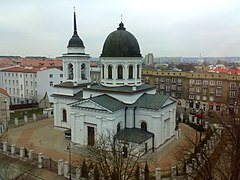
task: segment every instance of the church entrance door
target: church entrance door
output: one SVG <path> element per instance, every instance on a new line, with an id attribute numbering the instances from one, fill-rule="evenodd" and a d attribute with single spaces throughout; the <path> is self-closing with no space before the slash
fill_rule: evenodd
<path id="1" fill-rule="evenodd" d="M 94 144 L 94 133 L 95 135 L 94 131 L 94 127 L 92 127 L 88 126 L 88 144 L 89 146 L 93 146 Z"/>

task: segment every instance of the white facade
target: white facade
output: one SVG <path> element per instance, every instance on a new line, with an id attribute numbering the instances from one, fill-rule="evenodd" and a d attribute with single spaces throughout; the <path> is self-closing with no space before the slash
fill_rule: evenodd
<path id="1" fill-rule="evenodd" d="M 39 101 L 44 98 L 45 94 L 47 93 L 50 98 L 51 103 L 52 101 L 51 95 L 52 95 L 54 91 L 54 85 L 59 84 L 63 82 L 63 71 L 59 69 L 55 68 L 50 68 L 52 69 L 46 69 L 37 72 L 37 96 Z"/>
<path id="2" fill-rule="evenodd" d="M 34 99 L 36 99 L 37 91 L 37 78 L 36 71 L 31 71 L 32 67 L 17 67 L 13 68 L 7 69 L 3 71 L 3 79 L 4 77 L 3 86 L 6 91 L 7 91 L 11 98 L 11 104 L 17 104 L 30 102 Z"/>
<path id="3" fill-rule="evenodd" d="M 125 134 L 130 142 L 137 143 L 142 147 L 143 145 L 146 151 L 156 149 L 175 135 L 175 123 L 176 105 L 177 101 L 174 98 L 163 95 L 155 95 L 156 91 L 155 87 L 143 84 L 141 81 L 142 59 L 137 41 L 134 36 L 126 31 L 122 22 L 120 26 L 117 31 L 113 32 L 123 34 L 125 39 L 121 43 L 132 43 L 130 47 L 130 53 L 129 58 L 127 52 L 128 48 L 124 48 L 123 57 L 114 57 L 114 53 L 119 51 L 106 52 L 113 46 L 105 47 L 104 56 L 100 57 L 101 63 L 101 79 L 99 84 L 91 84 L 89 62 L 89 56 L 83 52 L 79 53 L 74 52 L 68 48 L 68 54 L 64 54 L 62 58 L 63 62 L 64 82 L 55 86 L 54 101 L 54 126 L 71 129 L 71 142 L 83 145 L 93 145 L 98 135 L 104 133 L 111 131 L 116 133 L 115 137 L 121 139 Z M 83 42 L 78 39 L 73 43 L 74 34 L 69 43 L 71 48 L 80 46 L 83 47 Z M 83 63 L 85 68 L 84 80 L 82 77 L 82 72 L 80 67 Z M 104 57 L 108 54 L 113 54 L 113 57 Z M 136 139 L 131 139 L 133 135 L 137 135 Z M 78 33 L 74 31 L 75 36 Z M 112 40 L 110 36 L 109 42 Z M 121 47 L 117 50 L 121 51 Z M 127 38 L 131 39 L 129 42 Z"/>

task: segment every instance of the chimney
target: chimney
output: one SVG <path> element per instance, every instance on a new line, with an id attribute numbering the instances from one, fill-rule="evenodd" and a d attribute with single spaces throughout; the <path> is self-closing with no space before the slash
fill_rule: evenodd
<path id="1" fill-rule="evenodd" d="M 132 88 L 133 92 L 134 91 L 138 90 L 136 88 L 136 86 L 135 84 Z"/>

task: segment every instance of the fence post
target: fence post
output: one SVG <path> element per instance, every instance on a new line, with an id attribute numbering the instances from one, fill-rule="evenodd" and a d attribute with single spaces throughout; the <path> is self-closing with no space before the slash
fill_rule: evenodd
<path id="1" fill-rule="evenodd" d="M 81 166 L 77 166 L 76 171 L 76 179 L 80 179 L 81 173 Z"/>
<path id="2" fill-rule="evenodd" d="M 44 156 L 43 153 L 38 153 L 38 167 L 41 168 L 43 167 L 43 160 Z"/>
<path id="3" fill-rule="evenodd" d="M 6 153 L 7 152 L 7 148 L 8 142 L 3 142 L 3 152 Z"/>
<path id="4" fill-rule="evenodd" d="M 29 160 L 32 161 L 33 159 L 33 150 L 29 150 L 28 153 Z"/>
<path id="5" fill-rule="evenodd" d="M 18 118 L 14 118 L 15 126 L 18 126 Z"/>
<path id="6" fill-rule="evenodd" d="M 160 168 L 156 168 L 155 171 L 156 180 L 161 180 L 161 169 Z"/>
<path id="7" fill-rule="evenodd" d="M 24 115 L 24 122 L 27 123 L 28 122 L 28 118 L 27 115 Z"/>
<path id="8" fill-rule="evenodd" d="M 21 159 L 25 157 L 25 147 L 21 147 L 20 150 L 20 157 Z"/>
<path id="9" fill-rule="evenodd" d="M 70 162 L 66 161 L 64 163 L 64 177 L 68 178 L 69 177 L 68 173 L 69 175 L 70 166 L 69 168 L 69 163 Z"/>
<path id="10" fill-rule="evenodd" d="M 36 121 L 36 114 L 34 112 L 33 117 L 33 121 Z"/>
<path id="11" fill-rule="evenodd" d="M 58 175 L 61 175 L 59 176 L 63 175 L 64 162 L 61 158 L 59 161 L 58 159 Z"/>
<path id="12" fill-rule="evenodd" d="M 16 145 L 14 144 L 12 145 L 11 146 L 11 155 L 14 156 L 16 152 Z"/>

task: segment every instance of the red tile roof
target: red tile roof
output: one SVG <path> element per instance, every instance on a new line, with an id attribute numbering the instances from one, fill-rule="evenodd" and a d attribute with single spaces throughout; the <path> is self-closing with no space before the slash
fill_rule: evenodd
<path id="1" fill-rule="evenodd" d="M 44 68 L 36 67 L 38 68 L 32 67 L 13 67 L 15 68 L 11 68 L 4 70 L 1 71 L 4 72 L 15 72 L 30 73 L 37 73 L 37 72 L 48 68 Z"/>
<path id="2" fill-rule="evenodd" d="M 9 97 L 9 95 L 5 89 L 0 88 L 0 94 L 2 94 Z"/>
<path id="3" fill-rule="evenodd" d="M 240 74 L 240 69 L 233 67 L 235 68 L 216 68 L 210 69 L 210 72 L 222 73 L 229 74 Z"/>
<path id="4" fill-rule="evenodd" d="M 0 64 L 3 65 L 18 65 L 25 66 L 42 67 L 62 67 L 62 60 L 58 59 L 43 59 L 27 58 L 1 58 L 0 60 Z"/>

